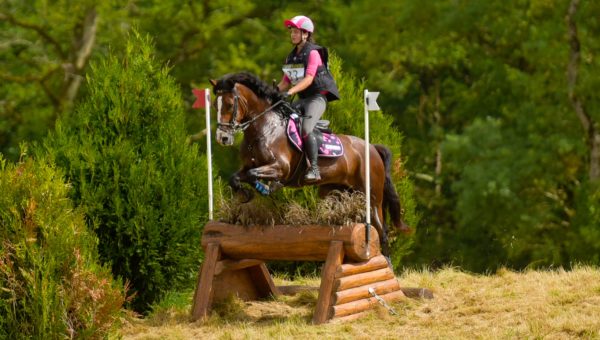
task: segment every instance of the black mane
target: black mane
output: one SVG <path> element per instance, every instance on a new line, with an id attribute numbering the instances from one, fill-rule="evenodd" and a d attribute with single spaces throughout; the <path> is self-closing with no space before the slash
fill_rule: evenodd
<path id="1" fill-rule="evenodd" d="M 248 72 L 239 72 L 241 73 L 228 74 L 220 78 L 213 90 L 214 93 L 221 92 L 229 92 L 233 90 L 235 83 L 240 83 L 252 90 L 256 95 L 272 103 L 281 100 L 282 98 L 281 94 L 272 86 L 270 86 L 253 74 Z"/>

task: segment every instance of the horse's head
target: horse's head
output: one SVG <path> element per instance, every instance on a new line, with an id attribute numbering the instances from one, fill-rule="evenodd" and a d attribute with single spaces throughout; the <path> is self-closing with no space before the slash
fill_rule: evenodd
<path id="1" fill-rule="evenodd" d="M 224 145 L 232 145 L 234 141 L 234 134 L 242 130 L 246 127 L 243 123 L 246 119 L 248 108 L 248 103 L 246 98 L 243 93 L 246 92 L 240 84 L 234 83 L 229 89 L 220 81 L 211 80 L 216 97 L 214 101 L 217 112 L 217 124 L 216 139 L 219 144 Z"/>
<path id="2" fill-rule="evenodd" d="M 255 76 L 246 72 L 242 72 L 235 74 L 230 74 L 223 77 L 218 80 L 210 80 L 215 95 L 214 106 L 216 107 L 218 120 L 217 126 L 216 139 L 219 144 L 226 145 L 232 145 L 234 141 L 234 134 L 238 132 L 243 131 L 248 127 L 260 116 L 274 106 L 268 106 L 273 102 L 281 100 L 281 96 L 277 91 L 270 87 Z"/>

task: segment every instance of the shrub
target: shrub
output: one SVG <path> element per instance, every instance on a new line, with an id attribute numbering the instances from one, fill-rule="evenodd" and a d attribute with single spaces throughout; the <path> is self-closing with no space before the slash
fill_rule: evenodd
<path id="1" fill-rule="evenodd" d="M 69 186 L 63 182 L 62 173 L 51 165 L 27 159 L 17 164 L 8 164 L 0 157 L 0 256 L 0 338 L 80 338 L 84 337 L 101 338 L 111 332 L 118 318 L 125 297 L 119 284 L 113 281 L 109 269 L 99 266 L 96 245 L 97 239 L 87 230 L 82 212 L 74 207 L 68 196 Z"/>
<path id="2" fill-rule="evenodd" d="M 71 198 L 84 209 L 89 225 L 98 235 L 101 260 L 111 265 L 114 274 L 129 281 L 133 294 L 132 307 L 139 312 L 144 312 L 168 290 L 187 284 L 195 278 L 200 258 L 200 235 L 207 205 L 205 160 L 200 158 L 197 146 L 187 146 L 181 94 L 175 82 L 168 74 L 168 69 L 160 66 L 153 58 L 150 40 L 133 32 L 122 58 L 113 53 L 93 66 L 88 78 L 89 96 L 76 109 L 74 115 L 62 118 L 57 123 L 56 131 L 45 141 L 43 150 L 67 171 L 67 175 L 74 187 Z"/>

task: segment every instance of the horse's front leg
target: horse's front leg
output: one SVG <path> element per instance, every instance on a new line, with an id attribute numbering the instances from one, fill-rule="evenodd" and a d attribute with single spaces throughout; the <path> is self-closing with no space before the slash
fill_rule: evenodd
<path id="1" fill-rule="evenodd" d="M 267 195 L 273 192 L 282 187 L 281 181 L 284 176 L 284 171 L 280 163 L 274 162 L 269 164 L 254 168 L 248 170 L 246 174 L 249 180 L 249 183 L 257 189 L 262 195 Z M 260 180 L 267 181 L 271 181 L 275 182 L 271 185 L 271 188 L 266 187 Z"/>
<path id="2" fill-rule="evenodd" d="M 250 169 L 247 172 L 247 176 L 252 180 L 280 180 L 283 176 L 283 171 L 281 166 L 278 162 L 274 162 L 269 164 Z"/>
<path id="3" fill-rule="evenodd" d="M 241 182 L 245 182 L 251 184 L 249 178 L 247 175 L 248 168 L 243 168 L 238 171 L 231 176 L 229 180 L 229 184 L 232 189 L 235 193 L 242 193 L 244 199 L 241 203 L 246 203 L 253 199 L 254 195 L 253 191 L 243 186 Z"/>

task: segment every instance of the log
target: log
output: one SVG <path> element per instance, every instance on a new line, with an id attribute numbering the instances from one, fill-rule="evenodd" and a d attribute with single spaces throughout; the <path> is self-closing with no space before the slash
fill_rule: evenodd
<path id="1" fill-rule="evenodd" d="M 349 289 L 336 292 L 333 297 L 332 305 L 337 305 L 344 304 L 349 302 L 371 297 L 372 296 L 367 289 L 372 288 L 375 290 L 375 293 L 381 296 L 394 291 L 400 290 L 400 286 L 396 278 L 393 278 L 388 280 L 384 281 L 357 287 Z"/>
<path id="2" fill-rule="evenodd" d="M 383 255 L 381 255 L 372 258 L 366 262 L 350 263 L 341 265 L 337 270 L 335 277 L 338 278 L 344 277 L 361 273 L 371 271 L 388 267 L 388 263 L 386 259 Z"/>
<path id="3" fill-rule="evenodd" d="M 213 286 L 214 271 L 216 266 L 217 261 L 220 256 L 220 246 L 216 243 L 211 243 L 207 245 L 205 253 L 205 258 L 201 267 L 192 307 L 192 320 L 195 321 L 201 318 L 206 318 L 212 302 L 212 298 L 214 293 Z"/>
<path id="4" fill-rule="evenodd" d="M 331 317 L 335 318 L 355 314 L 366 310 L 372 308 L 379 303 L 375 297 L 359 300 L 331 307 Z M 384 295 L 379 296 L 382 298 L 388 303 L 401 299 L 405 297 L 402 291 L 398 290 Z"/>
<path id="5" fill-rule="evenodd" d="M 395 277 L 392 271 L 389 267 L 384 268 L 373 271 L 354 275 L 336 279 L 334 286 L 335 291 L 342 291 L 348 289 L 391 279 Z"/>
<path id="6" fill-rule="evenodd" d="M 341 265 L 344 257 L 343 245 L 342 241 L 332 241 L 328 251 L 327 259 L 322 269 L 321 282 L 319 290 L 319 295 L 316 306 L 314 315 L 312 320 L 313 324 L 320 324 L 327 321 L 329 312 L 329 308 L 333 290 L 333 282 L 336 268 Z"/>
<path id="7" fill-rule="evenodd" d="M 202 240 L 203 249 L 210 243 L 220 243 L 221 250 L 225 257 L 232 259 L 280 260 L 301 261 L 325 261 L 331 241 L 342 241 L 344 252 L 348 259 L 355 261 L 365 261 L 380 254 L 379 238 L 375 228 L 370 228 L 370 256 L 366 257 L 365 236 L 365 224 L 356 224 L 344 226 L 303 225 L 297 226 L 282 225 L 266 226 L 242 226 L 210 221 L 205 225 Z"/>
<path id="8" fill-rule="evenodd" d="M 214 275 L 220 275 L 224 271 L 230 270 L 231 271 L 238 270 L 258 265 L 264 262 L 263 261 L 251 259 L 246 259 L 237 261 L 231 260 L 226 260 L 218 261 L 216 265 Z"/>
<path id="9" fill-rule="evenodd" d="M 253 281 L 255 286 L 263 298 L 264 297 L 276 296 L 281 295 L 274 283 L 271 276 L 265 263 L 261 263 L 260 265 L 254 266 L 247 268 Z"/>

